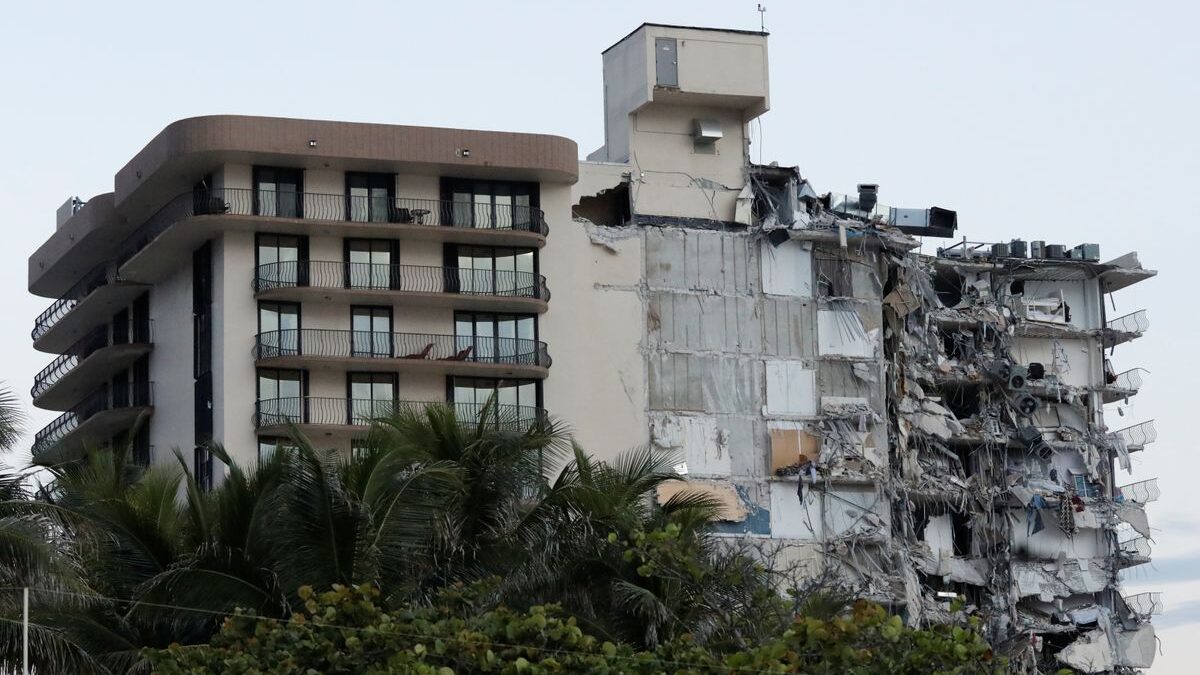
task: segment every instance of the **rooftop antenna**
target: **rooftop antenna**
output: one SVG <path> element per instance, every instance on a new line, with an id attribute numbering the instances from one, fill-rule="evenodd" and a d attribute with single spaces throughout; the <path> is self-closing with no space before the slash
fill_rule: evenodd
<path id="1" fill-rule="evenodd" d="M 759 3 L 757 6 L 757 10 L 760 15 L 760 31 L 765 33 L 765 15 L 767 8 L 763 4 Z"/>

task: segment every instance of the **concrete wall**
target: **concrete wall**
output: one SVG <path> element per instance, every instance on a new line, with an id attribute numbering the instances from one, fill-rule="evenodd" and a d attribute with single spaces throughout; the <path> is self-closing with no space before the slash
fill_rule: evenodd
<path id="1" fill-rule="evenodd" d="M 194 440 L 194 425 L 192 275 L 191 258 L 181 261 L 174 275 L 150 289 L 149 308 L 153 324 L 154 349 L 150 355 L 150 379 L 154 384 L 154 413 L 149 422 L 151 444 L 155 446 L 154 461 L 173 461 L 172 450 L 178 447 L 190 461 Z"/>
<path id="2" fill-rule="evenodd" d="M 1047 374 L 1055 374 L 1060 382 L 1074 386 L 1102 385 L 1103 354 L 1094 339 L 1088 338 L 1055 339 L 1043 338 L 1017 337 L 1013 341 L 1012 352 L 1015 362 L 1024 365 L 1035 362 L 1043 364 Z"/>
<path id="3" fill-rule="evenodd" d="M 214 298 L 213 339 L 214 438 L 223 444 L 233 459 L 242 463 L 251 463 L 257 460 L 257 439 L 253 423 L 257 379 L 252 352 L 257 326 L 257 304 L 251 289 L 255 258 L 254 233 L 241 231 L 226 231 L 214 244 Z"/>

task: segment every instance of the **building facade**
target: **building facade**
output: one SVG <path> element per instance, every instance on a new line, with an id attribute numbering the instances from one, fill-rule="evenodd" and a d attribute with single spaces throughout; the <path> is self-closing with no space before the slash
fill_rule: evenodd
<path id="1" fill-rule="evenodd" d="M 567 421 L 581 445 L 602 457 L 644 444 L 677 453 L 689 485 L 722 501 L 721 532 L 785 544 L 787 558 L 815 575 L 832 569 L 864 594 L 895 606 L 912 624 L 949 618 L 949 597 L 961 596 L 986 616 L 989 637 L 1026 670 L 1058 663 L 1097 673 L 1149 666 L 1153 657 L 1155 596 L 1123 597 L 1118 573 L 1149 558 L 1146 504 L 1158 495 L 1153 481 L 1121 486 L 1117 472 L 1154 437 L 1152 422 L 1112 431 L 1103 408 L 1137 393 L 1142 380 L 1136 367 L 1117 374 L 1115 348 L 1147 329 L 1144 313 L 1107 317 L 1106 296 L 1152 275 L 1132 254 L 1102 263 L 1096 245 L 954 243 L 957 214 L 938 207 L 892 208 L 878 203 L 878 186 L 861 184 L 852 195 L 818 194 L 795 168 L 751 162 L 749 124 L 769 108 L 766 34 L 645 24 L 603 52 L 605 145 L 580 162 L 575 142 L 553 136 L 246 117 L 200 117 L 171 124 L 117 173 L 113 192 L 63 206 L 57 230 L 30 259 L 30 291 L 54 300 L 33 327 L 34 347 L 59 356 L 34 380 L 35 404 L 65 413 L 36 435 L 37 462 L 65 461 L 101 443 L 130 441 L 145 462 L 165 461 L 182 448 L 209 483 L 222 479 L 204 444 L 218 440 L 240 462 L 276 448 L 294 423 L 317 445 L 350 452 L 372 418 L 400 406 L 450 401 L 470 418 L 494 395 L 496 422 L 521 427 L 549 414 Z M 936 256 L 919 255 L 920 236 L 946 242 Z"/>

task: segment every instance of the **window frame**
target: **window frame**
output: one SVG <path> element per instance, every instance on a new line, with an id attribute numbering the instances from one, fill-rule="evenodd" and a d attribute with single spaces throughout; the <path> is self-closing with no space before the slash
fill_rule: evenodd
<path id="1" fill-rule="evenodd" d="M 252 169 L 252 212 L 255 216 L 304 219 L 304 169 L 300 168 L 263 165 L 255 165 Z M 295 195 L 294 214 L 280 215 L 280 195 L 285 192 L 277 189 L 271 190 L 275 195 L 274 213 L 267 214 L 263 212 L 260 194 L 264 191 L 259 187 L 268 172 L 278 172 L 273 182 L 277 186 L 284 181 L 278 180 L 284 176 L 294 177 Z"/>
<path id="2" fill-rule="evenodd" d="M 374 223 L 388 223 L 396 221 L 396 189 L 397 175 L 393 173 L 358 171 L 346 171 L 345 176 L 345 220 L 351 222 Z M 351 181 L 357 178 L 366 178 L 368 183 L 367 208 L 367 220 L 358 220 L 353 217 L 353 200 Z M 370 192 L 373 188 L 370 184 L 371 179 L 383 179 L 387 193 L 385 209 L 381 219 L 372 218 L 372 212 Z"/>

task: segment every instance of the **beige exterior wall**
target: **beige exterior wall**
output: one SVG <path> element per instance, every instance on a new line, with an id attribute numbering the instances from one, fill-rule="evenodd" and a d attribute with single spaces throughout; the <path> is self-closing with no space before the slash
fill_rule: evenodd
<path id="1" fill-rule="evenodd" d="M 213 260 L 214 276 L 213 340 L 214 439 L 224 444 L 233 459 L 243 463 L 253 463 L 257 457 L 257 441 L 252 422 L 256 397 L 256 374 L 252 352 L 254 335 L 257 331 L 257 304 L 251 291 L 254 268 L 254 234 L 249 232 L 229 231 L 214 241 Z"/>
<path id="2" fill-rule="evenodd" d="M 194 438 L 193 375 L 192 266 L 190 260 L 180 261 L 178 270 L 169 279 L 151 288 L 149 298 L 149 309 L 153 324 L 154 348 L 149 357 L 150 379 L 154 384 L 154 399 L 155 411 L 149 422 L 150 442 L 155 448 L 153 461 L 173 461 L 172 451 L 178 447 L 189 460 Z"/>
<path id="3" fill-rule="evenodd" d="M 639 293 L 643 277 L 643 249 L 641 236 L 618 241 L 618 254 L 591 243 L 583 224 L 570 220 L 570 195 L 567 186 L 543 187 L 542 202 L 552 229 L 541 257 L 541 268 L 553 293 L 548 310 L 540 319 L 541 336 L 555 361 L 544 384 L 545 406 L 552 414 L 570 426 L 578 443 L 597 457 L 608 459 L 625 450 L 648 443 L 646 369 L 641 347 L 645 318 Z"/>

